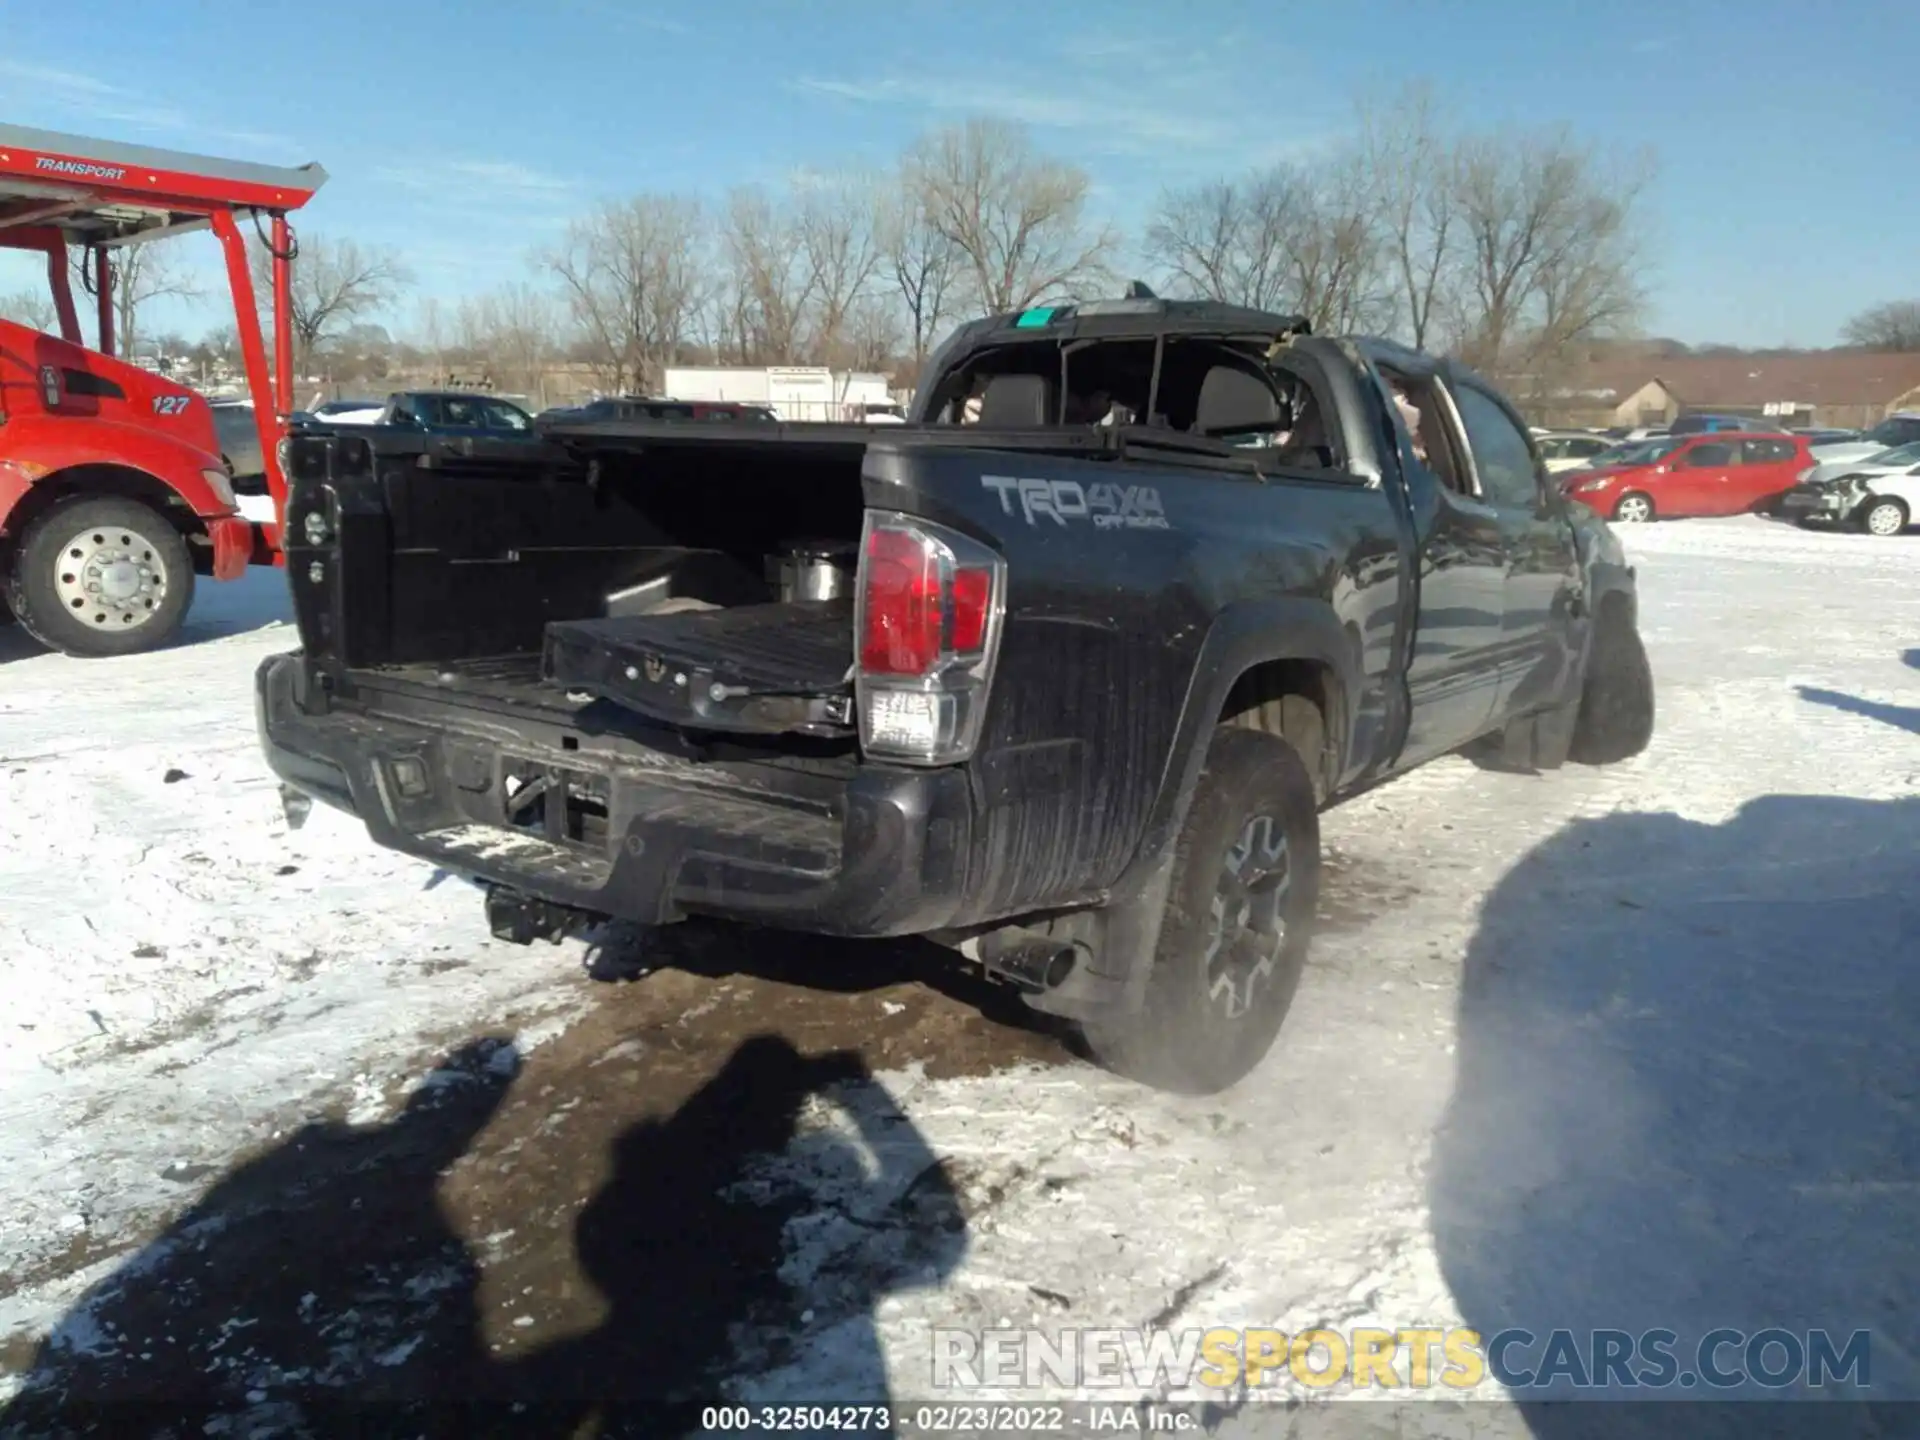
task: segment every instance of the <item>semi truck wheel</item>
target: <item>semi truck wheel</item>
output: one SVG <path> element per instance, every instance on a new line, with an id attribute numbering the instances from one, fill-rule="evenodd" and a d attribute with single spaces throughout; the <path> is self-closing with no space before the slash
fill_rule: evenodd
<path id="1" fill-rule="evenodd" d="M 1143 1007 L 1137 1014 L 1088 1024 L 1085 1037 L 1096 1058 L 1117 1071 L 1161 1088 L 1191 1094 L 1214 1094 L 1246 1076 L 1268 1052 L 1293 1001 L 1307 953 L 1316 908 L 1320 864 L 1318 810 L 1310 774 L 1293 746 L 1269 733 L 1222 725 L 1213 737 L 1201 778 L 1177 846 L 1167 904 Z"/>
<path id="2" fill-rule="evenodd" d="M 9 582 L 8 598 L 19 621 L 41 643 L 72 656 L 89 657 L 122 655 L 157 648 L 175 635 L 191 603 L 195 578 L 186 542 L 161 515 L 137 501 L 102 497 L 65 499 L 33 523 L 22 536 Z"/>

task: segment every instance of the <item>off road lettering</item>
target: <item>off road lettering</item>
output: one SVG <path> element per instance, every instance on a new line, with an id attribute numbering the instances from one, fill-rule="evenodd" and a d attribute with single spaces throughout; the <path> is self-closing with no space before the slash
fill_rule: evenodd
<path id="1" fill-rule="evenodd" d="M 1030 526 L 1044 517 L 1065 528 L 1072 520 L 1090 519 L 1096 529 L 1169 529 L 1159 491 L 1154 487 L 1101 482 L 1088 487 L 1071 480 L 1050 480 L 1034 477 L 982 476 L 982 485 L 998 494 L 1005 514 L 1019 513 Z"/>

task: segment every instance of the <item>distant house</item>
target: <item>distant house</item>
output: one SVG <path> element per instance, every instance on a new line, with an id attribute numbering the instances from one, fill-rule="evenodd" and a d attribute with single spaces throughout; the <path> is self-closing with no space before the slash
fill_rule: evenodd
<path id="1" fill-rule="evenodd" d="M 1865 428 L 1897 410 L 1920 409 L 1920 354 L 1847 351 L 1816 351 L 1777 355 L 1733 354 L 1665 356 L 1598 366 L 1539 408 L 1555 423 L 1628 426 L 1664 424 L 1684 412 L 1714 412 L 1763 418 L 1783 426 Z"/>

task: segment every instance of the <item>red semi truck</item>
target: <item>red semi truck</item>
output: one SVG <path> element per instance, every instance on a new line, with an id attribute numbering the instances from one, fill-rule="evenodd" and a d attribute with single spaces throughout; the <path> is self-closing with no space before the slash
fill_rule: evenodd
<path id="1" fill-rule="evenodd" d="M 296 248 L 287 215 L 305 204 L 328 178 L 320 166 L 272 167 L 0 125 L 0 248 L 44 253 L 59 335 L 0 319 L 0 604 L 42 643 L 73 656 L 110 656 L 154 649 L 175 635 L 191 603 L 196 577 L 235 580 L 250 564 L 281 565 L 278 525 L 241 516 L 207 400 L 195 391 L 115 358 L 115 257 L 122 247 L 209 228 L 221 244 L 274 517 L 283 515 L 286 486 L 278 450 L 292 405 L 291 265 Z M 253 227 L 270 255 L 274 349 L 271 378 L 242 221 Z M 78 264 L 97 303 L 97 344 L 83 345 L 71 277 Z"/>

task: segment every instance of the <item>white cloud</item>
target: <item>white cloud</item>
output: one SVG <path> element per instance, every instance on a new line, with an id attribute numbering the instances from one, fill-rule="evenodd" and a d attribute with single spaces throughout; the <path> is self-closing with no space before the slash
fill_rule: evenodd
<path id="1" fill-rule="evenodd" d="M 794 82 L 799 91 L 859 103 L 911 106 L 938 111 L 999 116 L 1040 128 L 1079 132 L 1098 149 L 1111 153 L 1157 152 L 1176 147 L 1217 147 L 1227 142 L 1233 132 L 1226 123 L 1184 106 L 1165 108 L 1108 99 L 1062 87 L 1042 89 L 975 76 L 927 74 L 911 77 L 893 76 L 865 82 L 807 77 Z"/>
<path id="2" fill-rule="evenodd" d="M 578 188 L 574 181 L 511 161 L 472 159 L 455 159 L 427 164 L 376 167 L 372 172 L 374 178 L 420 194 L 469 202 L 481 208 L 496 208 L 502 204 L 544 205 L 573 196 Z"/>
<path id="3" fill-rule="evenodd" d="M 152 102 L 138 92 L 85 73 L 28 62 L 0 59 L 0 100 L 16 110 L 24 107 L 99 124 L 123 126 L 137 132 L 158 132 L 213 141 L 252 150 L 291 151 L 296 143 L 281 135 L 245 129 L 231 129 L 207 123 L 174 106 Z"/>
<path id="4" fill-rule="evenodd" d="M 1187 170 L 1197 165 L 1231 171 L 1297 154 L 1322 142 L 1319 135 L 1286 136 L 1286 117 L 1310 114 L 1317 97 L 1296 83 L 1287 106 L 1264 110 L 1248 100 L 1265 92 L 1262 77 L 1277 71 L 1283 59 L 1265 36 L 1215 35 L 1210 39 L 1123 33 L 1094 35 L 1033 58 L 1015 74 L 976 65 L 886 70 L 869 76 L 806 76 L 790 84 L 797 93 L 846 104 L 916 110 L 935 116 L 992 115 L 1060 134 L 1080 157 L 1126 159 L 1152 170 Z"/>

